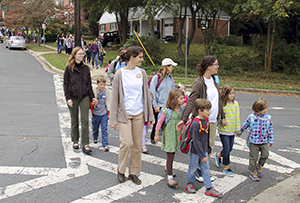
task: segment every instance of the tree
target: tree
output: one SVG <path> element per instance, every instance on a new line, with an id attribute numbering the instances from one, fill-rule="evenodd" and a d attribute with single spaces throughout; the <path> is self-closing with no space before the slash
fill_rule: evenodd
<path id="1" fill-rule="evenodd" d="M 235 12 L 241 14 L 241 16 L 246 17 L 250 19 L 257 18 L 262 18 L 266 20 L 268 24 L 267 39 L 266 43 L 265 56 L 265 62 L 264 69 L 267 73 L 272 71 L 272 55 L 274 44 L 274 40 L 276 28 L 276 19 L 280 19 L 283 18 L 288 17 L 288 12 L 287 12 L 293 1 L 287 0 L 248 0 L 242 4 L 237 4 L 235 8 Z"/>

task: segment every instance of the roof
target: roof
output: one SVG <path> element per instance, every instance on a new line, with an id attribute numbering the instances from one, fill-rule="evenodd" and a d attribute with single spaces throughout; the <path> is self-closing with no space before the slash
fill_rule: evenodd
<path id="1" fill-rule="evenodd" d="M 101 26 L 101 24 L 113 23 L 117 22 L 116 17 L 116 15 L 111 13 L 105 12 L 104 12 L 98 22 Z"/>

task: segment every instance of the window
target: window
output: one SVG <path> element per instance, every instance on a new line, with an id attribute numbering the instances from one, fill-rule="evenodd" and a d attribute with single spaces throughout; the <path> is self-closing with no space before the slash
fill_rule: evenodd
<path id="1" fill-rule="evenodd" d="M 101 24 L 100 26 L 100 30 L 103 31 L 107 30 L 106 29 L 106 24 Z"/>
<path id="2" fill-rule="evenodd" d="M 165 24 L 165 27 L 169 27 L 169 24 Z"/>
<path id="3" fill-rule="evenodd" d="M 201 19 L 198 19 L 198 26 L 196 27 L 204 29 L 209 28 L 210 28 L 210 23 L 208 21 L 202 20 L 201 22 Z"/>
<path id="4" fill-rule="evenodd" d="M 110 30 L 117 30 L 117 23 L 110 23 Z"/>

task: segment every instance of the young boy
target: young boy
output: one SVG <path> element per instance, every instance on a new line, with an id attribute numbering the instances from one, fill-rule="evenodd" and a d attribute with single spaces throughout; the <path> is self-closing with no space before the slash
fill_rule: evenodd
<path id="1" fill-rule="evenodd" d="M 211 112 L 211 104 L 209 100 L 205 99 L 195 99 L 195 109 L 198 113 L 197 119 L 200 119 L 200 123 L 195 117 L 190 127 L 190 133 L 192 140 L 190 155 L 190 159 L 188 173 L 186 183 L 187 181 L 186 189 L 188 193 L 195 193 L 194 185 L 196 180 L 196 171 L 199 162 L 204 182 L 206 188 L 205 195 L 219 197 L 223 195 L 212 187 L 209 171 L 209 166 L 208 157 L 211 152 L 211 148 L 209 142 L 209 137 L 208 130 L 209 126 L 207 121 Z"/>
<path id="2" fill-rule="evenodd" d="M 250 126 L 249 138 L 249 142 L 250 142 L 249 146 L 250 150 L 249 155 L 250 160 L 249 163 L 249 168 L 250 172 L 249 177 L 255 181 L 259 181 L 261 176 L 262 176 L 261 167 L 263 167 L 268 158 L 269 154 L 268 142 L 270 147 L 272 147 L 274 142 L 273 125 L 272 126 L 271 116 L 267 114 L 268 103 L 264 98 L 259 97 L 252 105 L 252 109 L 254 113 L 249 115 L 246 121 L 242 124 L 241 129 L 241 133 L 236 135 L 239 136 Z M 259 154 L 261 151 L 261 155 L 258 162 L 257 162 Z"/>
<path id="3" fill-rule="evenodd" d="M 108 144 L 108 137 L 107 128 L 109 116 L 108 114 L 110 107 L 110 92 L 106 87 L 106 80 L 105 76 L 101 75 L 100 74 L 97 78 L 97 87 L 93 89 L 94 93 L 94 95 L 97 95 L 98 103 L 98 104 L 94 106 L 94 108 L 92 120 L 93 140 L 93 141 L 96 145 L 99 134 L 99 126 L 101 123 L 102 142 L 102 146 L 105 152 L 109 151 Z"/>

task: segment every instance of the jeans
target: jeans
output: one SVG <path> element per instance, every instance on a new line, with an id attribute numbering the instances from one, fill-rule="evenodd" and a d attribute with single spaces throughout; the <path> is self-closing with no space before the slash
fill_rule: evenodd
<path id="1" fill-rule="evenodd" d="M 102 142 L 102 146 L 104 147 L 108 145 L 108 135 L 107 131 L 108 119 L 108 115 L 106 112 L 106 114 L 102 116 L 98 116 L 94 114 L 92 118 L 92 122 L 93 138 L 95 140 L 97 140 L 99 135 L 99 125 L 101 125 Z"/>
<path id="2" fill-rule="evenodd" d="M 190 156 L 189 167 L 186 181 L 188 185 L 188 183 L 193 183 L 191 184 L 195 185 L 196 179 L 196 172 L 198 164 L 199 162 L 200 164 L 200 166 L 202 174 L 204 180 L 204 184 L 206 188 L 211 188 L 212 186 L 212 185 L 209 172 L 209 161 L 205 162 L 202 162 L 198 155 L 193 153 L 190 153 Z M 205 154 L 208 161 L 208 155 L 206 152 Z"/>
<path id="3" fill-rule="evenodd" d="M 57 45 L 57 53 L 60 54 L 61 53 L 62 45 Z"/>
<path id="4" fill-rule="evenodd" d="M 103 61 L 104 60 L 100 60 L 100 67 L 102 67 Z"/>
<path id="5" fill-rule="evenodd" d="M 92 65 L 94 68 L 94 59 L 96 62 L 96 68 L 98 65 L 98 53 L 95 53 L 91 52 L 92 60 Z"/>
<path id="6" fill-rule="evenodd" d="M 235 136 L 233 135 L 234 136 L 229 136 L 220 134 L 220 138 L 223 146 L 223 148 L 221 152 L 221 157 L 223 157 L 223 165 L 225 165 L 225 166 L 230 164 L 230 152 L 231 152 L 233 147 L 234 141 Z"/>

